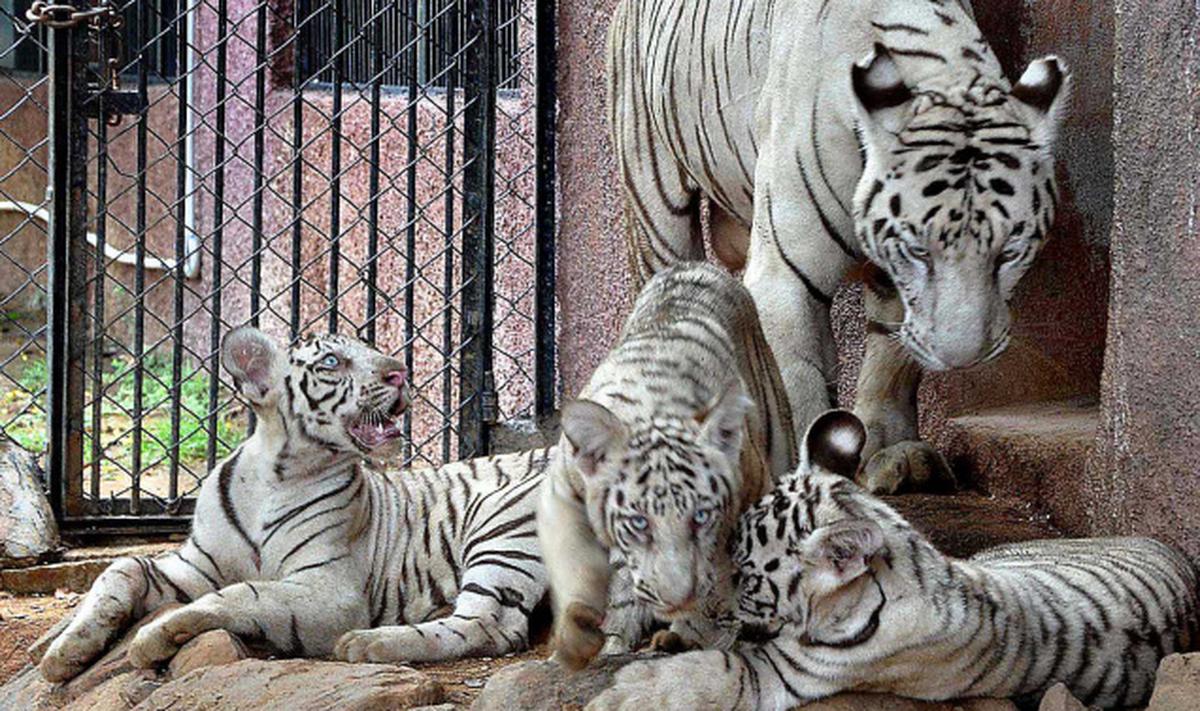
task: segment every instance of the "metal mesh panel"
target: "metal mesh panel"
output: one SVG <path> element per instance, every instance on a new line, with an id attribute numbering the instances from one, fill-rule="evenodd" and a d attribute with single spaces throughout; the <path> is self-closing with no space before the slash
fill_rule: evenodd
<path id="1" fill-rule="evenodd" d="M 217 363 L 220 338 L 233 326 L 250 322 L 286 340 L 324 330 L 353 333 L 406 360 L 417 397 L 406 419 L 405 465 L 433 464 L 475 453 L 497 406 L 503 418 L 533 415 L 537 356 L 535 310 L 554 305 L 534 302 L 540 222 L 535 217 L 537 180 L 537 58 L 533 0 L 480 3 L 469 0 L 122 0 L 114 6 L 124 25 L 74 30 L 70 41 L 87 60 L 70 100 L 80 113 L 101 118 L 75 122 L 86 134 L 86 226 L 75 235 L 70 252 L 82 265 L 71 295 L 82 317 L 68 329 L 74 368 L 82 372 L 82 393 L 67 394 L 69 415 L 82 424 L 79 450 L 61 473 L 64 519 L 185 516 L 207 470 L 245 436 L 250 419 Z M 1 198 L 16 205 L 0 216 L 5 342 L 0 376 L 5 382 L 0 424 L 5 435 L 35 451 L 47 446 L 43 400 L 48 374 L 43 342 L 47 239 L 45 208 L 47 116 L 45 65 L 19 67 L 0 58 Z M 0 10 L 17 38 L 8 55 L 46 57 L 45 30 L 24 22 L 18 2 Z"/>

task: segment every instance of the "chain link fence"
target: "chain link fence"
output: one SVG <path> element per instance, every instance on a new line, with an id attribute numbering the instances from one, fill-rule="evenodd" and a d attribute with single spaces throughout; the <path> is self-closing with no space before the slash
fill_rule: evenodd
<path id="1" fill-rule="evenodd" d="M 249 322 L 286 340 L 324 330 L 354 334 L 407 361 L 416 398 L 405 421 L 404 465 L 430 465 L 487 451 L 490 427 L 498 421 L 541 416 L 554 407 L 553 155 L 552 13 L 528 0 L 134 0 L 75 7 L 76 14 L 19 0 L 0 2 L 0 329 L 0 430 L 21 446 L 46 453 L 52 500 L 67 526 L 172 525 L 186 518 L 205 473 L 244 438 L 250 420 L 218 367 L 219 340 L 228 329 Z"/>

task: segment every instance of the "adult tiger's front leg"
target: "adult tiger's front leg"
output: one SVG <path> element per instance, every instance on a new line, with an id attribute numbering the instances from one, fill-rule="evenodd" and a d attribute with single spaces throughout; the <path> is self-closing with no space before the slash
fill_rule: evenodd
<path id="1" fill-rule="evenodd" d="M 223 629 L 247 639 L 265 643 L 280 654 L 288 656 L 324 656 L 332 651 L 333 643 L 343 631 L 366 625 L 369 618 L 365 601 L 355 593 L 355 586 L 346 584 L 348 576 L 344 570 L 340 575 L 328 571 L 323 575 L 295 577 L 278 581 L 242 582 L 213 592 L 177 610 L 170 612 L 139 630 L 129 649 L 129 660 L 135 667 L 147 668 L 169 659 L 189 640 L 209 630 Z"/>
<path id="2" fill-rule="evenodd" d="M 917 392 L 922 376 L 921 368 L 894 335 L 905 317 L 904 308 L 895 289 L 879 269 L 868 267 L 864 291 L 864 304 L 867 316 L 865 355 L 857 381 L 855 411 L 866 427 L 867 441 L 862 453 L 863 466 L 857 477 L 858 483 L 873 494 L 893 494 L 908 489 L 953 489 L 954 477 L 944 457 L 931 445 L 920 440 L 918 431 Z"/>
<path id="3" fill-rule="evenodd" d="M 122 558 L 110 565 L 95 582 L 72 620 L 46 651 L 39 663 L 39 668 L 44 678 L 52 682 L 63 682 L 76 676 L 104 651 L 130 624 L 169 602 L 187 602 L 217 588 L 221 573 L 207 555 L 203 555 L 190 540 L 178 551 L 155 558 Z"/>

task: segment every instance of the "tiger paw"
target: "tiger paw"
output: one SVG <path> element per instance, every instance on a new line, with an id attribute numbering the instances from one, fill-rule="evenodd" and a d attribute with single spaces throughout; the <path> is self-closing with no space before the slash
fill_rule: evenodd
<path id="1" fill-rule="evenodd" d="M 571 670 L 579 670 L 586 666 L 600 651 L 605 643 L 605 636 L 602 630 L 603 613 L 588 605 L 578 602 L 572 602 L 567 607 L 556 624 L 553 645 L 555 651 L 554 658 L 561 664 Z"/>
<path id="2" fill-rule="evenodd" d="M 136 668 L 150 668 L 173 657 L 183 645 L 199 634 L 213 628 L 212 624 L 206 624 L 206 616 L 202 612 L 185 607 L 167 615 L 143 627 L 137 632 L 128 649 L 127 657 L 131 665 Z"/>
<path id="3" fill-rule="evenodd" d="M 955 478 L 946 460 L 935 448 L 923 441 L 908 440 L 895 443 L 876 452 L 867 462 L 856 478 L 859 484 L 872 494 L 887 495 L 911 491 L 953 491 L 956 487 Z"/>
<path id="4" fill-rule="evenodd" d="M 65 682 L 80 674 L 103 649 L 103 640 L 90 639 L 86 634 L 73 634 L 64 632 L 51 645 L 38 663 L 39 673 L 48 681 L 54 683 Z"/>
<path id="5" fill-rule="evenodd" d="M 672 630 L 659 630 L 651 637 L 650 648 L 655 651 L 659 651 L 671 654 L 675 654 L 697 649 L 699 645 L 686 639 L 676 632 Z"/>
<path id="6" fill-rule="evenodd" d="M 333 657 L 338 660 L 354 663 L 370 662 L 377 663 L 393 663 L 431 660 L 435 658 L 433 646 L 437 640 L 432 637 L 424 637 L 413 627 L 397 626 L 368 629 L 348 631 L 340 637 L 333 650 Z"/>

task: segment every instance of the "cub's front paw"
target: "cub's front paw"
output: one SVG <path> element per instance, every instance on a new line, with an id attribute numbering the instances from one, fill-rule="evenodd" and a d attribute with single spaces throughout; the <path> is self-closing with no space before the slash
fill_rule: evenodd
<path id="1" fill-rule="evenodd" d="M 681 653 L 699 648 L 697 643 L 687 640 L 677 632 L 672 630 L 659 630 L 651 637 L 650 648 L 655 651 L 659 651 L 671 654 Z"/>
<path id="2" fill-rule="evenodd" d="M 423 636 L 413 627 L 393 626 L 370 629 L 354 630 L 341 635 L 334 648 L 333 655 L 335 659 L 353 663 L 369 662 L 378 663 L 393 663 L 431 660 L 435 657 L 433 646 L 437 641 L 431 637 Z"/>
<path id="3" fill-rule="evenodd" d="M 956 487 L 955 478 L 946 460 L 934 447 L 923 441 L 908 440 L 895 443 L 878 451 L 869 459 L 856 480 L 866 490 L 877 495 L 887 495 L 911 491 L 954 491 Z"/>
<path id="4" fill-rule="evenodd" d="M 582 669 L 598 654 L 605 643 L 605 636 L 602 630 L 603 613 L 588 605 L 578 602 L 571 602 L 556 623 L 553 644 L 555 652 L 554 657 L 561 664 L 571 670 Z"/>

